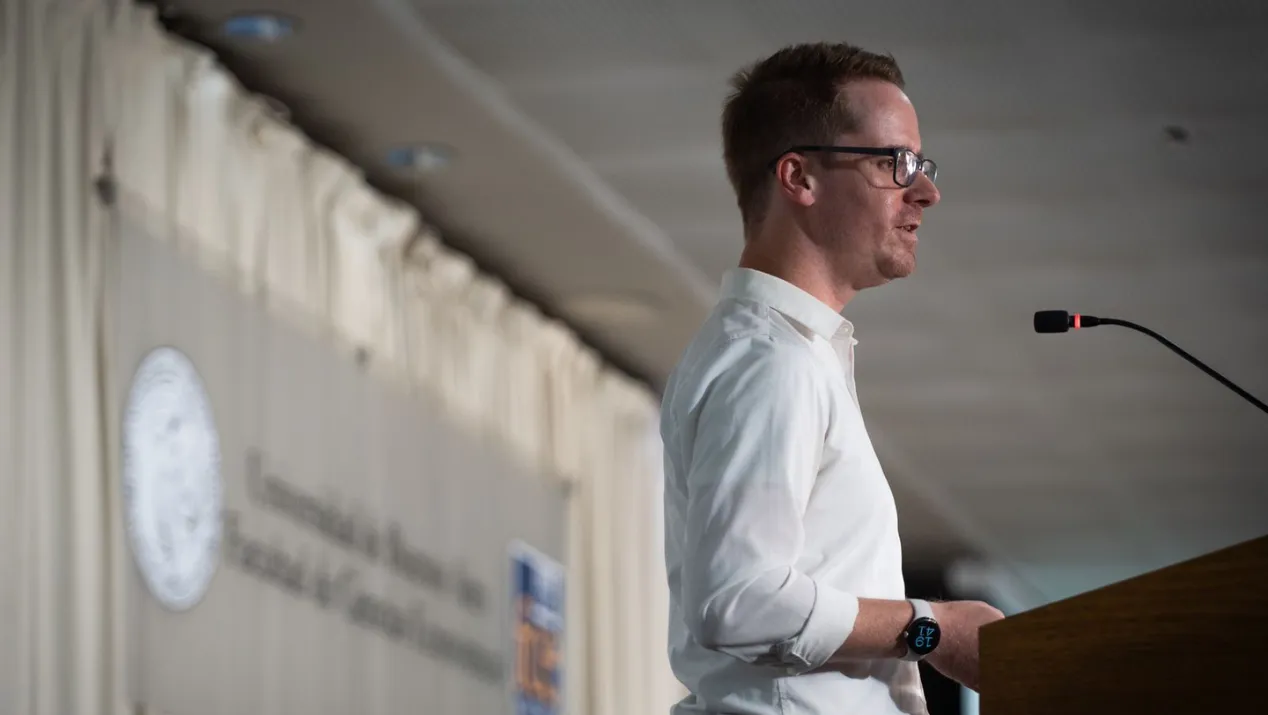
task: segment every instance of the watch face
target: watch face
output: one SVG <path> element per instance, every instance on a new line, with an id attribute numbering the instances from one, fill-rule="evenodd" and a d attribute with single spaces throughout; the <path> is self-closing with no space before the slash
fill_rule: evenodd
<path id="1" fill-rule="evenodd" d="M 171 610 L 186 610 L 198 602 L 206 591 L 217 567 L 221 534 L 221 485 L 219 440 L 210 404 L 202 382 L 192 362 L 178 350 L 164 346 L 149 353 L 137 369 L 129 392 L 122 428 L 122 482 L 125 517 L 134 556 L 147 587 L 159 602 Z"/>
<path id="2" fill-rule="evenodd" d="M 917 618 L 909 626 L 906 638 L 907 644 L 912 653 L 921 656 L 928 655 L 936 648 L 940 640 L 940 627 L 934 620 L 927 618 Z"/>

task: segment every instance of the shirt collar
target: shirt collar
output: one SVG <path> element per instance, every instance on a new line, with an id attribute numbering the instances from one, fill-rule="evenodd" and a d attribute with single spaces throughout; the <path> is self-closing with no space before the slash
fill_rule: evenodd
<path id="1" fill-rule="evenodd" d="M 803 325 L 815 333 L 828 340 L 838 337 L 845 336 L 853 340 L 853 326 L 843 316 L 821 301 L 802 289 L 773 275 L 746 268 L 733 268 L 723 276 L 721 298 L 747 299 L 766 305 Z"/>

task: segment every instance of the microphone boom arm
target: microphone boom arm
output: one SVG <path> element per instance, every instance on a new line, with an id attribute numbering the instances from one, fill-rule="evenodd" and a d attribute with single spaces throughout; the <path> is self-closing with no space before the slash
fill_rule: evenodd
<path id="1" fill-rule="evenodd" d="M 1268 413 L 1268 405 L 1253 396 L 1173 343 L 1149 328 L 1124 320 L 1112 318 L 1098 318 L 1099 325 L 1116 325 L 1137 331 L 1155 339 L 1225 386 L 1263 411 Z"/>

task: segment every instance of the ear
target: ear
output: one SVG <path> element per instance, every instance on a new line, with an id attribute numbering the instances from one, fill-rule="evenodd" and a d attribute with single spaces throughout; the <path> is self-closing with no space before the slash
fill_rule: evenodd
<path id="1" fill-rule="evenodd" d="M 819 187 L 817 177 L 813 175 L 808 159 L 801 154 L 790 153 L 780 158 L 775 165 L 775 187 L 778 194 L 798 206 L 808 207 L 814 204 Z"/>

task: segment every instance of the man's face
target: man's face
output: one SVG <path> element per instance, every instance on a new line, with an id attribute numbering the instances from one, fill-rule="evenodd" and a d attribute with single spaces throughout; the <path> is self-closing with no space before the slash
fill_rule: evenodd
<path id="1" fill-rule="evenodd" d="M 919 173 L 911 186 L 904 188 L 895 183 L 892 157 L 818 152 L 811 159 L 810 173 L 818 179 L 815 200 L 808 213 L 817 239 L 828 248 L 837 274 L 847 278 L 856 290 L 877 286 L 913 273 L 916 263 L 916 228 L 921 224 L 923 211 L 939 202 L 940 194 L 929 177 Z M 919 154 L 922 148 L 916 112 L 904 92 L 889 82 L 867 80 L 851 83 L 847 88 L 850 105 L 858 121 L 858 131 L 838 136 L 834 144 L 841 146 L 911 149 Z"/>

